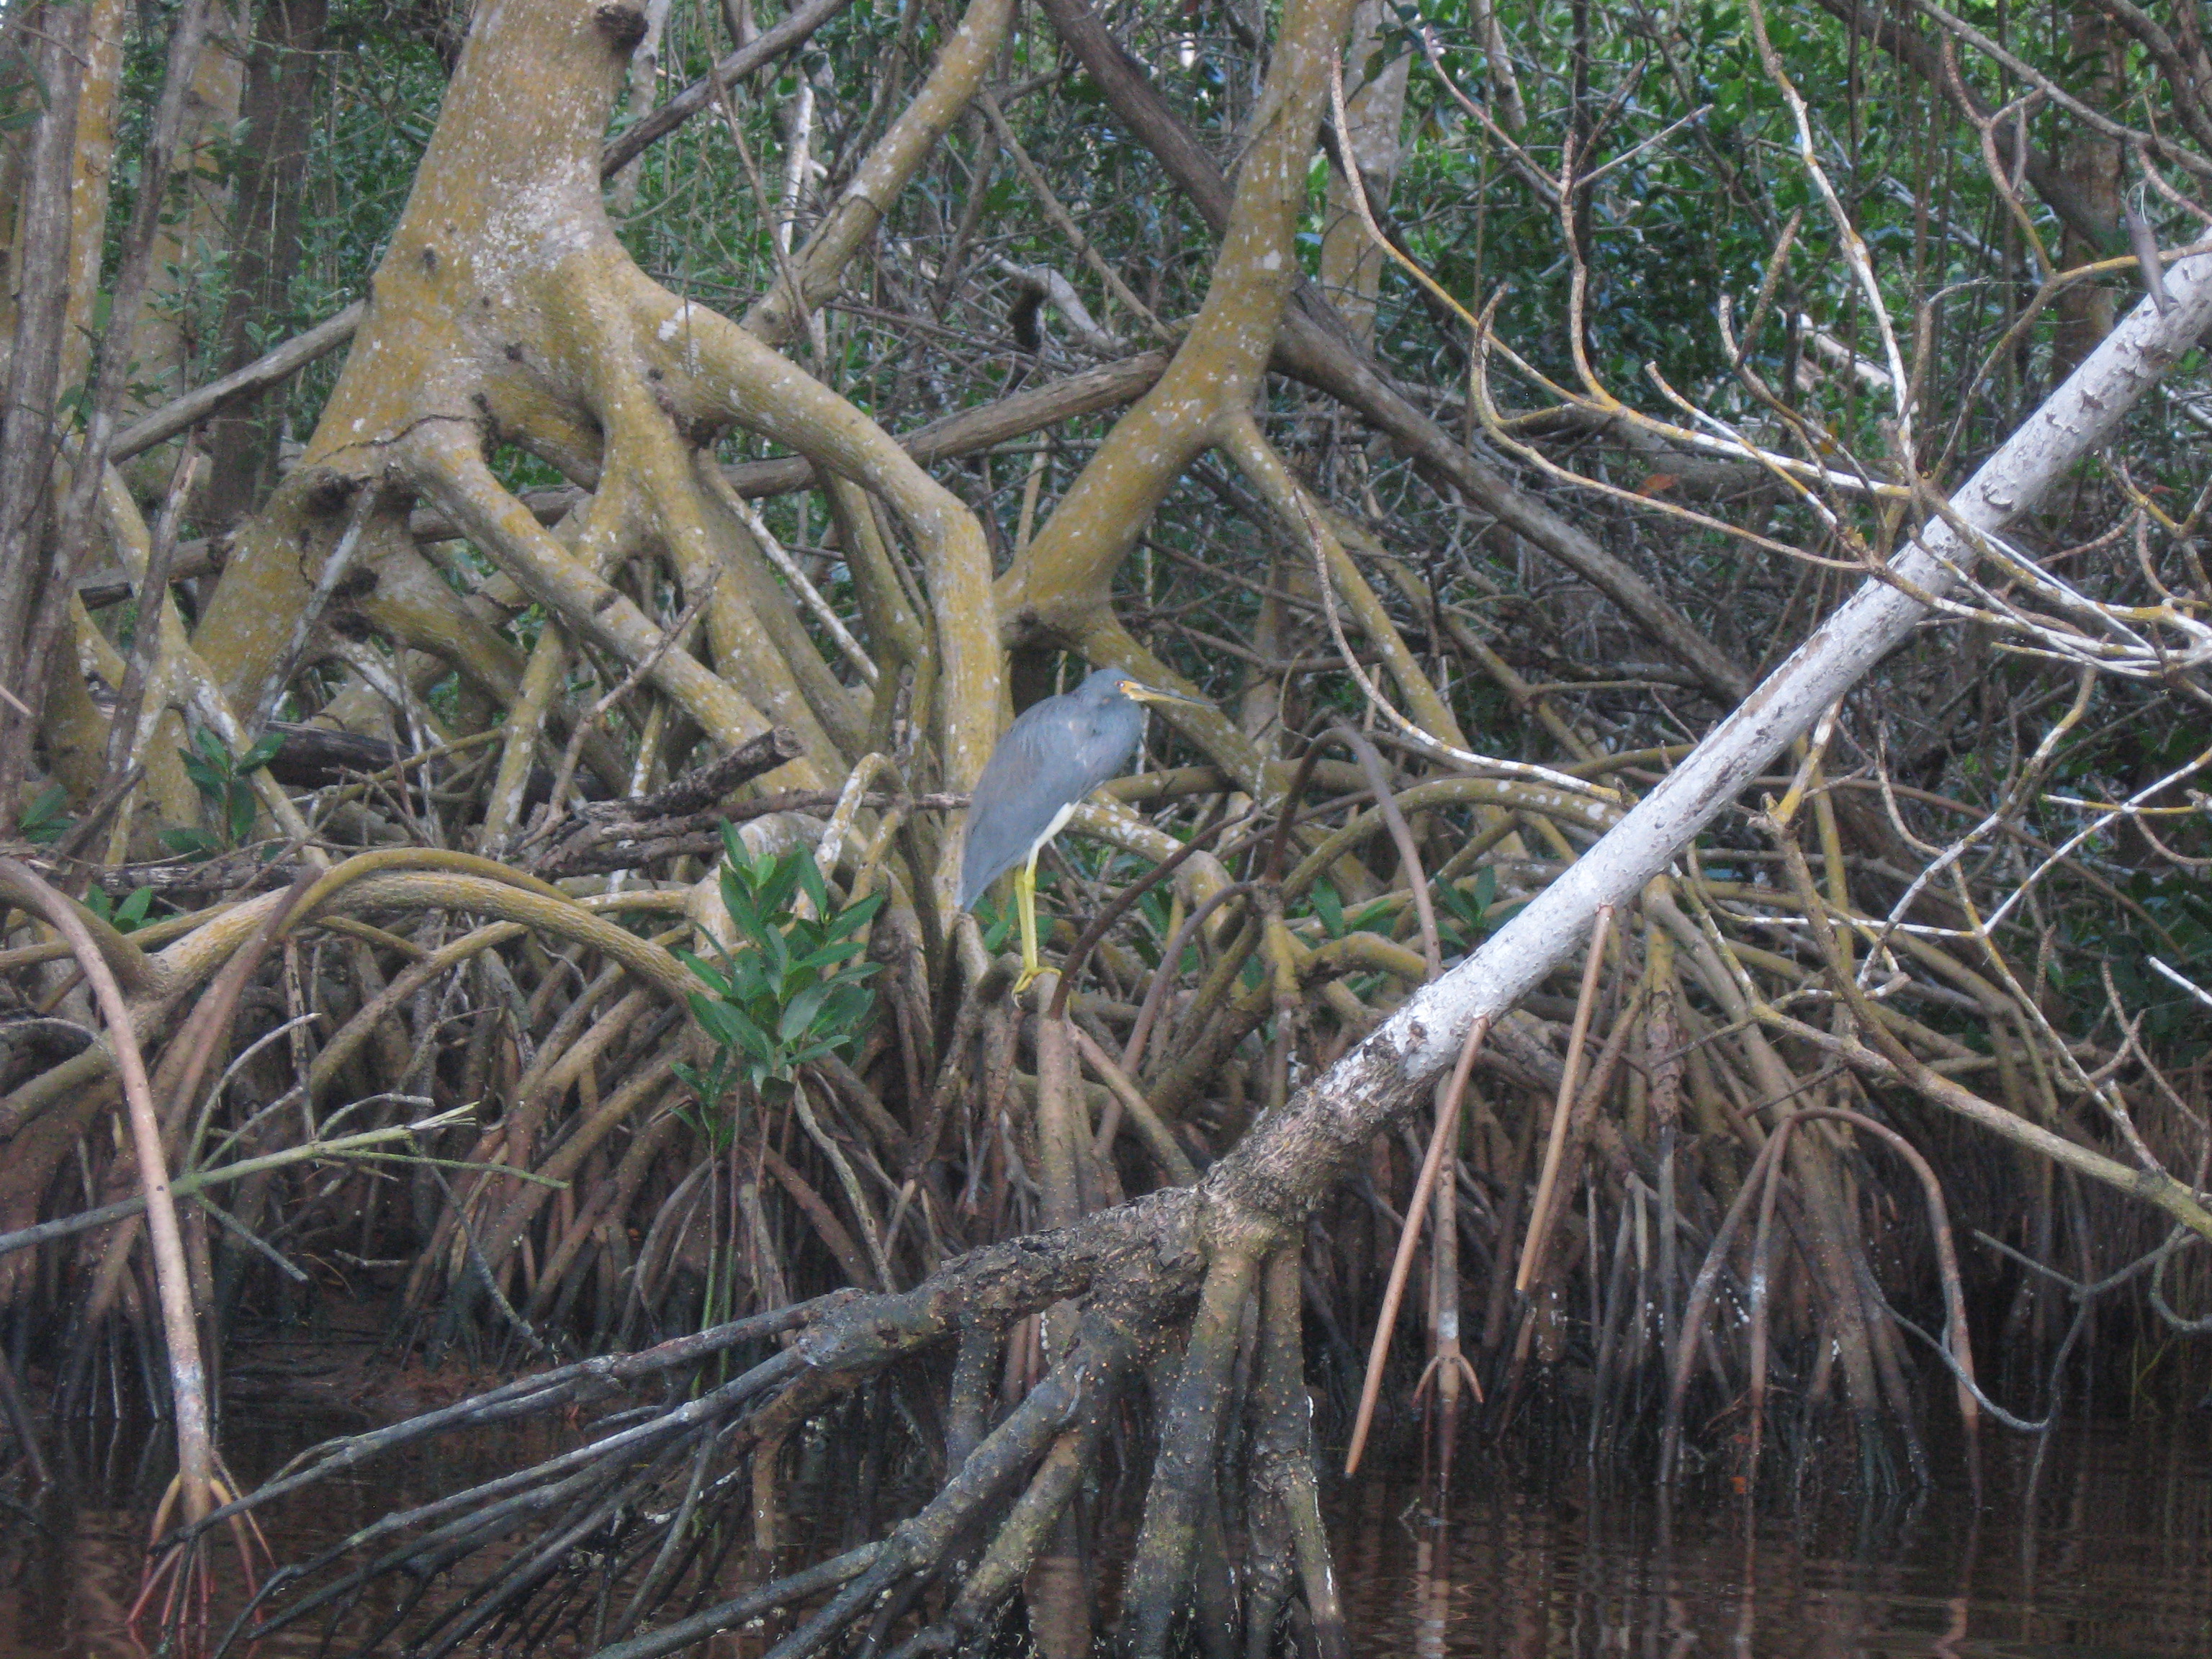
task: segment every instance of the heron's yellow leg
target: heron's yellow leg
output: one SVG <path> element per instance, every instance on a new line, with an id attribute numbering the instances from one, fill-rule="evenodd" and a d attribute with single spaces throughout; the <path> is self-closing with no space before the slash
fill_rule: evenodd
<path id="1" fill-rule="evenodd" d="M 1015 893 L 1023 956 L 1023 970 L 1012 990 L 1018 996 L 1043 971 L 1039 957 L 1036 900 L 1036 855 L 1033 852 L 1015 875 Z"/>

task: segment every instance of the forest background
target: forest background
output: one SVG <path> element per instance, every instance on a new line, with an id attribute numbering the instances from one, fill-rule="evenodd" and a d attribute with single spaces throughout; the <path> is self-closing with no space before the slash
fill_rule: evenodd
<path id="1" fill-rule="evenodd" d="M 1194 1640 L 1340 1651 L 1315 1470 L 1383 1416 L 1445 1467 L 1471 1416 L 1759 1480 L 1768 1444 L 1919 1480 L 1935 1425 L 2188 1407 L 2206 1389 L 2212 586 L 2205 577 L 2212 73 L 2197 0 L 2050 5 L 1146 3 L 504 0 L 485 5 L 11 0 L 0 28 L 0 685 L 8 1022 L 0 1027 L 0 1396 L 27 1449 L 23 1375 L 82 1414 L 143 1388 L 176 1422 L 184 1540 L 154 1558 L 165 1617 L 204 1617 L 208 1539 L 240 1512 L 213 1431 L 229 1344 L 363 1299 L 408 1352 L 466 1351 L 526 1380 L 311 1463 L 296 1485 L 424 1435 L 592 1403 L 617 1414 L 584 1449 L 384 1525 L 263 1607 L 368 1607 L 437 1651 L 488 1633 L 654 1653 L 758 1618 L 792 1654 L 854 1639 L 945 1652 L 1020 1615 L 1048 1652 L 1085 1652 L 1102 1572 L 1128 1651 Z M 1044 856 L 1051 976 L 1016 999 L 1000 909 L 953 910 L 961 805 L 1006 718 L 1102 663 L 1200 695 Z M 794 1546 L 780 1493 L 825 1423 L 858 1445 L 844 1553 Z M 1144 1499 L 1126 1560 L 1096 1553 L 1115 1471 Z"/>

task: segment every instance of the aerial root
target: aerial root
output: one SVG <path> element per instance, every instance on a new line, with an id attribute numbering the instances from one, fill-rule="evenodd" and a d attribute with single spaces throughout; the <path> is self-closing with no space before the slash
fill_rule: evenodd
<path id="1" fill-rule="evenodd" d="M 893 1651 L 895 1656 L 946 1652 L 982 1629 L 1016 1589 L 1051 1539 L 1080 1487 L 1085 1472 L 1093 1466 L 1121 1379 L 1116 1374 L 1091 1390 L 1079 1407 L 1075 1425 L 1058 1434 L 943 1619 L 921 1628 Z"/>
<path id="2" fill-rule="evenodd" d="M 158 1598 L 159 1607 L 153 1620 L 157 1643 L 167 1643 L 189 1654 L 206 1652 L 215 1583 L 212 1566 L 207 1557 L 211 1540 L 203 1530 L 164 1543 L 163 1535 L 185 1495 L 182 1475 L 171 1478 L 149 1526 L 149 1554 L 138 1594 L 125 1618 L 125 1626 L 134 1642 L 150 1647 L 141 1632 Z M 250 1599 L 258 1593 L 257 1563 L 275 1565 L 274 1553 L 251 1512 L 231 1511 L 225 1520 L 237 1552 L 241 1580 Z M 219 1457 L 209 1482 L 210 1494 L 219 1506 L 234 1504 L 238 1485 Z"/>
<path id="3" fill-rule="evenodd" d="M 1292 1246 L 1270 1257 L 1262 1283 L 1259 1358 L 1250 1482 L 1255 1497 L 1251 1529 L 1255 1541 L 1246 1628 L 1247 1653 L 1268 1653 L 1273 1625 L 1285 1605 L 1293 1573 L 1304 1597 L 1318 1659 L 1349 1659 L 1350 1650 L 1320 1506 L 1312 1435 L 1312 1406 L 1305 1386 L 1300 1251 Z"/>
<path id="4" fill-rule="evenodd" d="M 1123 1644 L 1134 1659 L 1164 1659 L 1171 1621 L 1191 1580 L 1200 1526 L 1207 1516 L 1225 1404 L 1233 1392 L 1231 1383 L 1244 1305 L 1258 1276 L 1261 1257 L 1247 1249 L 1229 1249 L 1216 1255 L 1205 1279 L 1182 1366 L 1168 1401 L 1145 1510 L 1124 1592 Z"/>
<path id="5" fill-rule="evenodd" d="M 984 1560 L 992 1578 L 1010 1590 L 1072 1492 L 1080 1468 L 1064 1477 L 1048 1455 L 1072 1425 L 1097 1420 L 1139 1357 L 1142 1340 L 1120 1299 L 1101 1295 L 1085 1310 L 1071 1352 L 982 1442 L 921 1511 L 899 1525 L 864 1571 L 774 1649 L 767 1659 L 806 1659 L 838 1638 L 880 1597 L 947 1562 L 987 1511 L 1027 1475 L 1028 1485 Z M 963 1592 L 959 1603 L 978 1626 L 994 1604 Z"/>

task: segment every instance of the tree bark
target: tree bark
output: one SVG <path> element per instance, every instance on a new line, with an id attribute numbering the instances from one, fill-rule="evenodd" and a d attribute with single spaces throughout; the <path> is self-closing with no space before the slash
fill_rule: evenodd
<path id="1" fill-rule="evenodd" d="M 5 408 L 0 408 L 0 685 L 15 695 L 0 715 L 0 813 L 12 825 L 37 728 L 33 690 L 27 678 L 28 635 L 46 587 L 56 402 L 60 386 L 70 294 L 73 176 L 86 10 L 61 5 L 45 15 L 44 46 L 36 60 L 46 100 L 30 136 L 23 192 L 17 204 L 16 328 L 7 367 Z"/>
<path id="2" fill-rule="evenodd" d="M 231 290 L 219 329 L 220 372 L 231 374 L 256 360 L 264 346 L 254 336 L 270 317 L 281 315 L 300 252 L 299 223 L 319 58 L 326 18 L 326 0 L 264 0 L 255 27 L 240 112 L 246 126 L 233 204 Z M 262 407 L 265 393 L 229 408 L 209 422 L 210 477 L 197 505 L 198 520 L 213 534 L 234 528 L 265 495 L 272 480 L 282 419 Z"/>

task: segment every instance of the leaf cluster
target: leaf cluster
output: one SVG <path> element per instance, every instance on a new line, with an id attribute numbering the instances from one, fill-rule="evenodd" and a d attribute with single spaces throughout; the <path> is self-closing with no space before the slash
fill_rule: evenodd
<path id="1" fill-rule="evenodd" d="M 19 834 L 33 845 L 51 845 L 60 841 L 76 822 L 65 812 L 70 799 L 65 787 L 53 783 L 42 791 L 20 812 L 17 826 Z"/>
<path id="2" fill-rule="evenodd" d="M 777 854 L 754 854 L 726 822 L 720 894 L 738 937 L 732 945 L 719 945 L 713 963 L 689 951 L 678 953 L 702 987 L 688 996 L 691 1013 L 714 1050 L 705 1065 L 678 1064 L 676 1071 L 710 1121 L 702 1126 L 726 1146 L 734 1126 L 716 1109 L 739 1084 L 757 1095 L 788 1086 L 801 1066 L 852 1048 L 865 1033 L 873 1012 L 874 994 L 866 985 L 878 964 L 852 960 L 865 948 L 860 933 L 882 907 L 883 893 L 836 908 L 810 850 L 798 847 Z"/>
<path id="3" fill-rule="evenodd" d="M 183 828 L 163 831 L 163 840 L 175 853 L 200 856 L 234 848 L 250 837 L 258 808 L 252 781 L 253 774 L 266 767 L 280 749 L 283 738 L 273 733 L 265 734 L 236 756 L 210 728 L 198 727 L 191 734 L 191 746 L 178 750 L 183 768 L 217 827 L 214 834 Z"/>

